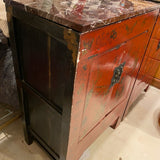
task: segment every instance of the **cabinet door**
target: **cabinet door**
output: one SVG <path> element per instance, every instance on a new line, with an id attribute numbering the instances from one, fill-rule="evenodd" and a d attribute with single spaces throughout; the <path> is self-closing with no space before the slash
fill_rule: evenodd
<path id="1" fill-rule="evenodd" d="M 82 139 L 97 123 L 103 119 L 105 115 L 113 109 L 125 99 L 127 98 L 130 90 L 130 86 L 132 85 L 132 78 L 133 77 L 129 76 L 131 70 L 129 67 L 129 60 L 127 54 L 127 50 L 126 45 L 124 45 L 119 48 L 105 54 L 102 54 L 96 57 L 89 61 L 84 63 L 82 67 L 87 69 L 82 72 L 88 72 L 87 74 L 86 81 L 85 90 L 83 94 L 85 94 L 85 96 L 83 108 L 84 108 L 83 113 L 81 127 L 80 135 L 80 139 Z"/>
<path id="2" fill-rule="evenodd" d="M 77 148 L 79 153 L 75 153 L 77 155 L 87 147 L 102 131 L 121 117 L 123 113 L 126 106 L 138 72 L 147 44 L 148 34 L 145 32 L 138 36 L 116 46 L 111 49 L 101 52 L 101 50 L 97 50 L 97 53 L 92 56 L 81 59 L 78 62 L 77 70 L 75 80 L 73 102 L 71 118 L 70 135 L 70 141 L 69 146 L 70 150 L 74 150 L 75 146 Z M 116 109 L 119 112 L 115 112 Z M 143 40 L 146 39 L 146 41 Z"/>
<path id="3" fill-rule="evenodd" d="M 83 103 L 83 113 L 82 117 L 80 133 L 79 138 L 80 140 L 84 138 L 94 127 L 104 119 L 106 115 L 110 112 L 116 107 L 125 101 L 127 102 L 129 96 L 134 83 L 136 75 L 137 75 L 138 67 L 141 61 L 144 51 L 144 42 L 141 41 L 145 38 L 146 34 L 143 35 L 123 43 L 117 47 L 113 48 L 113 49 L 103 53 L 99 54 L 88 60 L 88 59 L 81 63 L 80 68 L 80 72 L 84 74 L 79 75 L 79 79 L 78 80 L 81 85 L 80 89 L 84 87 L 82 92 L 85 96 Z M 86 81 L 82 83 L 81 79 L 86 79 Z"/>

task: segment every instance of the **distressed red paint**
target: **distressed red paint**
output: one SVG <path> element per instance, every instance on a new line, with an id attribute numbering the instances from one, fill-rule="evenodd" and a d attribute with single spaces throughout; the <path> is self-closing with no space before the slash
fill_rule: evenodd
<path id="1" fill-rule="evenodd" d="M 146 53 L 146 55 L 142 63 L 142 65 L 140 69 L 139 73 L 134 86 L 132 94 L 129 101 L 128 106 L 126 109 L 125 116 L 128 112 L 129 108 L 131 105 L 138 97 L 144 90 L 144 88 L 148 88 L 148 84 L 152 84 L 160 88 L 160 81 L 157 81 L 158 78 L 156 76 L 158 75 L 156 74 L 160 65 L 160 50 L 159 46 L 160 42 L 160 14 L 159 14 L 150 40 L 149 43 Z"/>
<path id="2" fill-rule="evenodd" d="M 101 28 L 81 35 L 80 40 L 79 59 L 77 65 L 77 70 L 75 80 L 71 118 L 69 141 L 67 159 L 69 160 L 78 159 L 81 154 L 98 136 L 101 133 L 109 126 L 117 126 L 121 120 L 126 107 L 138 74 L 139 69 L 141 65 L 150 36 L 157 16 L 158 10 L 144 15 L 140 16 Z M 116 83 L 111 86 L 114 75 L 115 69 L 123 65 L 122 73 Z"/>

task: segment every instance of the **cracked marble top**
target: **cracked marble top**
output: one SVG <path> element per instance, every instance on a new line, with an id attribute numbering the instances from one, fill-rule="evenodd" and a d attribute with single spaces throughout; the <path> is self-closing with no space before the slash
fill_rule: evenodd
<path id="1" fill-rule="evenodd" d="M 20 8 L 26 10 L 24 11 L 29 12 L 50 20 L 57 23 L 71 28 L 77 31 L 82 32 L 88 31 L 91 30 L 119 21 L 151 11 L 160 8 L 160 5 L 151 2 L 140 0 L 6 0 L 6 3 L 9 4 L 16 6 L 16 5 Z"/>

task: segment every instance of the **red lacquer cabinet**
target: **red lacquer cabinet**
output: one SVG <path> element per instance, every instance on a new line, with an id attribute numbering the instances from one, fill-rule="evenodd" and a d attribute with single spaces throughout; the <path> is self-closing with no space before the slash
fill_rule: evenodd
<path id="1" fill-rule="evenodd" d="M 160 88 L 160 13 L 156 23 L 153 33 L 151 42 L 150 43 L 148 54 L 150 58 L 150 60 L 151 58 L 153 62 L 154 60 L 154 66 L 151 68 L 156 71 L 154 72 L 152 71 L 150 75 L 152 78 L 153 76 L 152 85 L 159 88 Z"/>
<path id="2" fill-rule="evenodd" d="M 134 85 L 132 93 L 128 103 L 128 105 L 126 108 L 125 115 L 127 114 L 130 107 L 133 103 L 139 96 L 144 90 L 144 88 L 148 89 L 149 85 L 149 84 L 154 86 L 160 88 L 159 72 L 160 62 L 160 14 L 159 14 L 156 21 L 155 25 L 152 32 L 150 40 L 146 49 L 146 53 L 145 55 L 142 63 Z"/>
<path id="3" fill-rule="evenodd" d="M 94 24 L 92 12 L 86 11 L 86 7 L 76 5 L 83 8 L 75 10 L 76 14 L 84 9 L 84 14 L 90 14 L 91 20 L 84 20 L 85 16 L 81 15 L 73 16 L 74 9 L 71 15 L 67 15 L 68 12 L 57 14 L 57 10 L 49 3 L 46 4 L 34 1 L 33 4 L 26 1 L 15 0 L 6 4 L 13 56 L 20 101 L 23 112 L 24 130 L 26 143 L 31 144 L 34 139 L 56 160 L 78 160 L 87 147 L 109 126 L 116 128 L 122 119 L 127 106 L 132 96 L 134 101 L 135 96 L 133 89 L 139 78 L 145 84 L 141 87 L 143 90 L 148 82 L 141 79 L 145 79 L 141 72 L 142 60 L 146 65 L 148 62 L 145 55 L 149 40 L 159 11 L 153 3 L 142 2 L 146 4 L 141 8 L 137 7 L 138 1 L 130 3 L 136 6 L 130 8 L 132 12 L 129 12 L 121 5 L 121 12 L 114 12 L 112 10 L 102 16 L 104 3 L 99 9 L 99 17 L 98 21 Z M 106 3 L 106 12 L 108 12 L 107 7 L 110 4 Z M 44 5 L 50 5 L 49 9 Z M 103 21 L 104 17 L 107 20 Z"/>
<path id="4" fill-rule="evenodd" d="M 82 34 L 80 38 L 80 46 L 75 79 L 72 110 L 71 125 L 70 136 L 69 149 L 76 152 L 68 152 L 68 159 L 72 159 L 80 154 L 107 126 L 117 127 L 123 116 L 137 79 L 140 67 L 145 56 L 146 50 L 154 24 L 155 24 L 156 18 L 147 14 L 115 24 L 87 33 Z M 148 83 L 147 81 L 143 82 L 145 84 L 141 89 L 145 89 Z M 139 94 L 140 91 L 136 90 Z"/>

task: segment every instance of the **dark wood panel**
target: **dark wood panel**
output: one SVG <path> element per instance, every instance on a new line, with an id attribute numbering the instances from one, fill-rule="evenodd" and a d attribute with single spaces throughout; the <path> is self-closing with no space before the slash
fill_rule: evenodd
<path id="1" fill-rule="evenodd" d="M 67 57 L 72 59 L 72 51 L 67 49 L 67 44 L 63 43 L 55 38 L 51 37 L 44 32 L 41 31 L 25 23 L 19 21 L 18 19 L 14 18 L 14 22 L 16 30 L 16 39 L 18 51 L 20 59 L 21 70 L 22 74 L 22 79 L 29 84 L 41 94 L 46 98 L 62 109 L 63 108 L 64 100 L 65 83 L 68 76 L 66 71 L 66 67 L 69 63 L 73 63 L 73 61 L 67 61 Z M 64 30 L 64 34 L 66 34 L 65 32 Z"/>
<path id="2" fill-rule="evenodd" d="M 16 41 L 19 55 L 23 78 L 24 80 L 36 89 L 46 97 L 49 97 L 49 75 L 48 71 L 49 65 L 48 58 L 49 58 L 47 53 L 48 53 L 47 39 L 48 39 L 47 35 L 43 32 L 41 32 L 38 30 L 17 20 L 18 19 L 14 19 L 15 28 L 16 36 Z"/>
<path id="3" fill-rule="evenodd" d="M 55 110 L 43 100 L 28 88 L 26 89 L 24 89 L 24 93 L 26 104 L 29 110 L 29 114 L 30 124 L 29 123 L 30 128 L 51 148 L 58 156 L 60 153 L 60 146 L 61 128 L 62 116 Z"/>
<path id="4" fill-rule="evenodd" d="M 18 9 L 14 9 L 10 6 L 7 6 L 8 16 L 8 21 L 13 23 L 10 26 L 10 30 L 15 32 L 13 34 L 15 41 L 11 41 L 12 44 L 17 46 L 18 50 L 15 50 L 14 55 L 17 59 L 14 61 L 20 69 L 16 72 L 19 74 L 22 72 L 22 76 L 17 76 L 17 85 L 21 88 L 24 75 L 23 70 L 23 60 L 21 55 L 23 55 L 21 47 L 17 37 L 17 30 L 20 32 L 18 27 L 16 27 L 15 20 L 16 19 L 22 23 L 29 27 L 34 28 L 32 31 L 36 30 L 42 32 L 42 35 L 47 36 L 47 47 L 51 48 L 45 52 L 45 56 L 50 56 L 50 59 L 48 63 L 48 69 L 52 72 L 58 72 L 58 76 L 54 74 L 50 79 L 49 86 L 53 87 L 54 85 L 53 91 L 54 92 L 50 91 L 51 94 L 56 95 L 55 89 L 58 89 L 57 84 L 59 80 L 60 84 L 60 89 L 62 89 L 58 91 L 58 97 L 63 97 L 63 101 L 57 99 L 57 103 L 63 103 L 63 113 L 61 109 L 56 108 L 58 107 L 53 107 L 54 104 L 51 105 L 51 107 L 56 109 L 60 113 L 62 114 L 62 121 L 60 127 L 62 131 L 61 137 L 59 142 L 60 148 L 60 159 L 65 159 L 67 155 L 70 125 L 70 120 L 72 101 L 73 90 L 76 65 L 77 56 L 78 54 L 79 34 L 72 30 L 48 21 L 39 17 L 29 14 Z M 30 120 L 29 116 L 30 114 L 29 110 L 28 105 L 25 101 L 25 96 L 26 95 L 22 94 L 21 101 L 22 101 L 22 105 L 24 112 L 24 121 L 25 138 L 27 143 L 30 144 L 32 143 L 32 139 L 34 138 L 41 142 L 35 135 L 30 128 Z M 37 90 L 28 83 L 26 86 L 31 86 L 33 90 L 34 90 L 38 97 L 46 100 L 49 105 L 51 103 Z M 48 150 L 53 157 L 56 156 Z M 65 86 L 61 85 L 65 80 Z M 52 58 L 58 58 L 59 62 L 54 59 Z M 56 81 L 55 85 L 51 83 L 53 81 L 53 83 Z M 13 17 L 15 21 L 11 21 Z M 45 40 L 43 45 L 46 45 Z M 37 41 L 36 37 L 33 38 Z M 62 93 L 59 92 L 62 90 Z M 24 35 L 20 35 L 21 37 Z M 39 58 L 38 56 L 37 54 L 37 58 Z M 65 65 L 66 63 L 67 61 L 67 65 Z M 63 70 L 65 67 L 65 71 Z M 46 143 L 45 141 L 44 139 L 44 143 Z M 52 98 L 54 97 L 49 96 Z M 13 16 L 14 11 L 14 17 Z M 50 64 L 50 69 L 49 67 Z M 56 97 L 55 100 L 56 102 Z"/>
<path id="5" fill-rule="evenodd" d="M 70 62 L 66 59 L 71 58 L 72 52 L 66 48 L 68 47 L 62 43 L 61 43 L 55 39 L 51 38 L 50 58 L 51 67 L 50 70 L 51 77 L 50 82 L 50 86 L 49 86 L 51 91 L 50 93 L 50 97 L 51 101 L 62 108 L 63 108 L 64 102 L 64 95 L 66 83 L 66 81 L 68 78 L 67 71 L 66 69 L 68 64 L 73 62 L 70 61 Z M 66 58 L 67 57 L 69 58 Z"/>

